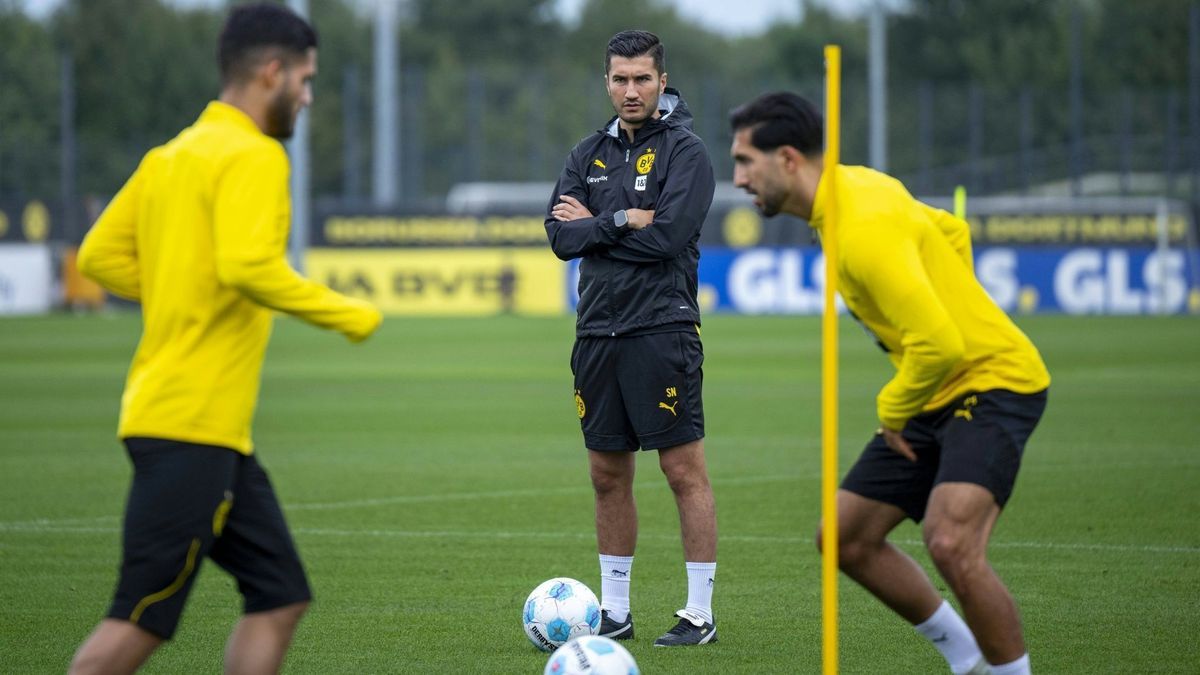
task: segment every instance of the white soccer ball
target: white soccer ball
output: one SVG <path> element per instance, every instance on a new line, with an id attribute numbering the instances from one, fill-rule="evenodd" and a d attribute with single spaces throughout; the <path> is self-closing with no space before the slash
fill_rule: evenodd
<path id="1" fill-rule="evenodd" d="M 557 649 L 550 658 L 544 670 L 544 675 L 639 675 L 639 669 L 632 655 L 623 647 L 614 640 L 598 635 L 589 635 L 572 640 Z"/>
<path id="2" fill-rule="evenodd" d="M 544 582 L 535 588 L 525 602 L 522 618 L 525 633 L 533 644 L 543 651 L 550 652 L 576 637 L 594 635 L 599 629 L 601 615 L 599 603 L 593 592 L 585 584 L 570 578 L 554 578 Z"/>

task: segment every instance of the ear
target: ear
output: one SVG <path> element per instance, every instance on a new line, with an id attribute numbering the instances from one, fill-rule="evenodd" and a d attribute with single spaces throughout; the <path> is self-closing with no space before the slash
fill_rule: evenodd
<path id="1" fill-rule="evenodd" d="M 801 153 L 793 146 L 786 145 L 778 147 L 777 151 L 783 162 L 785 168 L 789 171 L 794 171 L 808 162 L 807 157 Z"/>
<path id="2" fill-rule="evenodd" d="M 278 87 L 285 78 L 285 65 L 282 58 L 272 58 L 261 64 L 258 77 L 262 83 L 267 89 L 272 90 Z"/>
<path id="3" fill-rule="evenodd" d="M 663 72 L 660 77 L 659 88 L 659 93 L 660 95 L 664 92 L 667 85 L 667 80 L 668 78 L 667 73 Z"/>

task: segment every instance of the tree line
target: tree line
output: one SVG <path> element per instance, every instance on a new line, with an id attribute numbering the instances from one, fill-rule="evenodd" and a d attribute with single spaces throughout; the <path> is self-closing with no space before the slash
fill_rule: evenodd
<path id="1" fill-rule="evenodd" d="M 409 199 L 439 197 L 457 180 L 553 180 L 569 147 L 612 115 L 603 90 L 603 49 L 610 35 L 633 26 L 657 32 L 667 47 L 667 70 L 697 115 L 696 129 L 709 145 L 720 175 L 728 176 L 726 115 L 731 107 L 768 88 L 790 88 L 820 100 L 824 44 L 837 42 L 843 49 L 844 94 L 843 153 L 847 161 L 866 162 L 867 21 L 803 0 L 800 23 L 777 23 L 758 36 L 729 37 L 689 21 L 663 0 L 585 0 L 578 22 L 563 24 L 550 0 L 412 0 L 399 26 L 403 175 Z M 1090 136 L 1114 127 L 1113 100 L 1126 101 L 1133 134 L 1160 134 L 1173 120 L 1160 110 L 1163 95 L 1179 102 L 1178 133 L 1188 134 L 1189 57 L 1189 22 L 1197 2 L 1186 0 L 912 0 L 887 16 L 890 166 L 896 173 L 946 161 L 973 141 L 985 154 L 1004 153 L 1016 142 L 1016 99 L 1029 91 L 1035 146 L 1060 142 L 1082 123 Z M 30 18 L 15 0 L 0 0 L 0 196 L 54 198 L 60 196 L 64 95 L 72 100 L 76 184 L 79 194 L 110 195 L 132 171 L 141 155 L 191 122 L 218 90 L 214 48 L 225 7 L 180 7 L 162 0 L 68 0 L 45 20 Z M 318 196 L 363 197 L 371 159 L 372 17 L 345 0 L 310 1 L 310 17 L 320 34 L 320 67 L 310 119 L 313 193 Z M 972 102 L 983 107 L 988 124 L 983 140 L 972 140 L 961 125 L 926 123 L 936 151 L 914 144 L 922 115 L 956 120 Z M 1065 94 L 1074 77 L 1080 81 L 1086 115 L 1072 120 Z M 68 70 L 73 87 L 62 86 Z"/>

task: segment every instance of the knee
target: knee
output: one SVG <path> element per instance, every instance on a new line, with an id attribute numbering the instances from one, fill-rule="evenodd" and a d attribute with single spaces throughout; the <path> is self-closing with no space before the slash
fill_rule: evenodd
<path id="1" fill-rule="evenodd" d="M 932 529 L 925 533 L 925 545 L 935 565 L 950 584 L 954 585 L 970 579 L 974 573 L 986 565 L 983 550 L 974 544 L 973 539 L 960 530 L 948 528 Z"/>
<path id="2" fill-rule="evenodd" d="M 662 469 L 669 486 L 673 493 L 677 495 L 688 495 L 711 490 L 707 475 L 702 471 L 691 470 L 678 467 L 664 467 Z"/>
<path id="3" fill-rule="evenodd" d="M 304 601 L 281 607 L 274 611 L 274 618 L 281 624 L 293 629 L 297 626 L 311 604 L 310 601 Z"/>
<path id="4" fill-rule="evenodd" d="M 630 492 L 632 488 L 631 482 L 631 478 L 619 472 L 609 471 L 597 469 L 593 469 L 591 473 L 591 478 L 593 489 L 598 496 L 606 496 Z"/>
<path id="5" fill-rule="evenodd" d="M 840 569 L 853 569 L 864 563 L 878 547 L 883 542 L 873 542 L 867 541 L 841 533 L 838 539 L 838 565 Z M 825 548 L 824 535 L 824 525 L 820 524 L 817 529 L 815 541 L 818 552 L 823 553 Z"/>

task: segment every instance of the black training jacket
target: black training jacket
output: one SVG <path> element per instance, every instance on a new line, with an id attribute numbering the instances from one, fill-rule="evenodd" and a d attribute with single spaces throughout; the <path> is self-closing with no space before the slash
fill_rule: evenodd
<path id="1" fill-rule="evenodd" d="M 692 117 L 677 89 L 667 88 L 659 100 L 661 115 L 637 130 L 632 144 L 614 116 L 606 127 L 583 139 L 570 153 L 549 203 L 545 225 L 552 250 L 563 261 L 581 257 L 577 314 L 577 336 L 621 336 L 671 324 L 699 324 L 700 318 L 697 297 L 698 238 L 715 190 L 713 169 L 703 142 L 691 131 Z M 594 216 L 561 223 L 548 214 L 561 195 L 576 197 Z M 629 208 L 655 210 L 653 223 L 639 232 L 615 227 L 614 212 Z"/>

